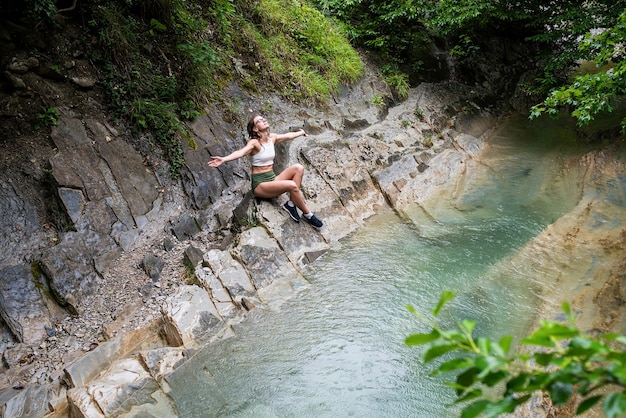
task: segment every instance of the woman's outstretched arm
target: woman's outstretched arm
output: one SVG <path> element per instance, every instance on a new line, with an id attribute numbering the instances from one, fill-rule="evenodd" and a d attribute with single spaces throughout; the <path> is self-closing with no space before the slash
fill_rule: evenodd
<path id="1" fill-rule="evenodd" d="M 305 129 L 301 129 L 299 130 L 294 132 L 290 132 L 282 134 L 273 134 L 275 135 L 274 139 L 276 144 L 294 139 L 300 136 L 308 136 L 308 134 L 303 130 Z"/>
<path id="2" fill-rule="evenodd" d="M 239 149 L 224 157 L 216 156 L 212 156 L 210 161 L 207 163 L 211 167 L 217 167 L 226 162 L 238 159 L 247 155 L 251 153 L 255 148 L 257 140 L 250 140 L 243 148 Z"/>

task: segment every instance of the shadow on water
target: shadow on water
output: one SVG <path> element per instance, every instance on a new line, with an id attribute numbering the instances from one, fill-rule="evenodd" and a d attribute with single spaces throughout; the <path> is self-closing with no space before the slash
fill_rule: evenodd
<path id="1" fill-rule="evenodd" d="M 577 172 L 567 162 L 584 152 L 571 138 L 572 131 L 552 121 L 531 124 L 523 118 L 504 123 L 490 141 L 489 149 L 483 157 L 484 168 L 475 173 L 455 202 L 442 202 L 434 212 L 436 218 L 412 227 L 391 213 L 379 214 L 368 221 L 368 225 L 341 242 L 340 248 L 326 254 L 305 274 L 311 285 L 275 311 L 256 310 L 236 330 L 236 336 L 210 345 L 176 370 L 169 379 L 177 409 L 183 417 L 373 417 L 392 416 L 441 417 L 458 415 L 459 408 L 448 406 L 454 393 L 437 378 L 432 378 L 419 359 L 419 350 L 403 345 L 406 335 L 425 330 L 404 307 L 408 304 L 427 314 L 436 303 L 442 290 L 455 290 L 458 295 L 444 315 L 444 320 L 472 319 L 478 322 L 477 333 L 494 337 L 509 334 L 521 336 L 536 317 L 536 299 L 532 286 L 517 274 L 520 266 L 505 266 L 507 258 L 575 205 L 580 194 L 576 185 Z"/>

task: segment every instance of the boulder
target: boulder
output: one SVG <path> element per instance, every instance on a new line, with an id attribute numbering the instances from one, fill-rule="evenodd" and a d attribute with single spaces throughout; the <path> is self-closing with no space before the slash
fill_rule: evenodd
<path id="1" fill-rule="evenodd" d="M 164 385 L 164 378 L 190 358 L 196 351 L 184 348 L 165 347 L 151 350 L 141 351 L 139 354 L 145 368 L 149 371 L 151 375 L 160 385 Z"/>
<path id="2" fill-rule="evenodd" d="M 225 319 L 233 314 L 237 307 L 234 302 L 233 298 L 229 292 L 218 278 L 207 268 L 198 267 L 195 271 L 195 274 L 201 285 L 209 294 L 221 318 Z"/>
<path id="3" fill-rule="evenodd" d="M 272 283 L 274 279 L 293 276 L 299 274 L 285 254 L 281 249 L 275 239 L 271 238 L 264 227 L 255 227 L 242 232 L 238 251 L 239 255 L 248 272 L 256 289 L 262 288 Z"/>
<path id="4" fill-rule="evenodd" d="M 245 268 L 238 261 L 234 259 L 229 251 L 225 251 L 214 249 L 204 254 L 203 259 L 204 263 L 210 270 L 214 276 L 216 276 L 228 291 L 232 298 L 239 302 L 246 296 L 253 296 L 256 290 Z"/>
<path id="5" fill-rule="evenodd" d="M 98 346 L 97 348 L 75 361 L 64 369 L 66 385 L 71 388 L 82 388 L 98 375 L 102 370 L 108 367 L 118 359 L 127 356 L 131 353 L 141 350 L 145 350 L 161 346 L 162 342 L 157 337 L 158 334 L 155 328 L 160 327 L 158 322 L 152 324 L 152 327 L 132 331 L 115 337 Z"/>
<path id="6" fill-rule="evenodd" d="M 85 387 L 68 390 L 68 398 L 71 412 L 71 416 L 80 418 L 142 416 L 149 416 L 174 417 L 178 416 L 173 405 L 167 396 L 163 394 L 158 384 L 144 367 L 140 359 L 135 356 L 117 361 L 111 365 L 102 376 L 91 382 Z"/>
<path id="7" fill-rule="evenodd" d="M 56 297 L 60 304 L 73 313 L 81 313 L 84 309 L 84 304 L 86 299 L 100 291 L 101 277 L 99 272 L 95 270 L 95 259 L 101 260 L 97 264 L 101 265 L 107 253 L 112 252 L 117 255 L 117 246 L 110 236 L 102 236 L 94 233 L 88 234 L 83 234 L 75 232 L 71 232 L 66 234 L 63 240 L 57 245 L 46 250 L 41 256 L 40 263 L 42 270 L 49 280 L 50 289 Z"/>
<path id="8" fill-rule="evenodd" d="M 186 285 L 178 288 L 174 294 L 167 298 L 162 308 L 162 312 L 165 324 L 164 329 L 165 337 L 169 345 L 176 347 L 183 346 L 187 348 L 192 348 L 206 342 L 213 336 L 223 329 L 224 325 L 214 304 L 206 290 L 198 286 Z"/>
<path id="9" fill-rule="evenodd" d="M 0 271 L 0 315 L 18 341 L 28 344 L 36 344 L 46 338 L 46 327 L 51 328 L 50 314 L 37 285 L 37 279 L 33 276 L 31 265 L 18 265 Z"/>
<path id="10" fill-rule="evenodd" d="M 21 391 L 15 392 L 14 396 L 7 400 L 3 408 L 3 417 L 18 417 L 25 418 L 30 417 L 34 418 L 44 416 L 51 411 L 48 405 L 50 398 L 50 391 L 46 386 L 38 385 L 31 385 Z"/>

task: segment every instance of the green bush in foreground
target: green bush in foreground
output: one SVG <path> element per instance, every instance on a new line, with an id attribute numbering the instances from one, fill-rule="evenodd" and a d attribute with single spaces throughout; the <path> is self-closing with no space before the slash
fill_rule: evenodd
<path id="1" fill-rule="evenodd" d="M 522 347 L 513 354 L 511 350 L 512 336 L 504 336 L 498 342 L 485 338 L 475 338 L 472 333 L 476 323 L 468 320 L 458 323 L 456 329 L 444 330 L 437 323 L 437 318 L 443 306 L 455 297 L 455 293 L 447 291 L 442 293 L 438 304 L 432 311 L 434 319 L 430 320 L 421 315 L 411 306 L 406 307 L 432 330 L 428 333 L 419 333 L 408 336 L 405 341 L 408 346 L 424 345 L 422 359 L 426 364 L 449 353 L 454 355 L 434 368 L 433 375 L 451 372 L 457 372 L 456 379 L 448 384 L 456 390 L 456 403 L 473 401 L 463 408 L 461 417 L 468 418 L 483 414 L 487 418 L 514 411 L 516 407 L 526 402 L 536 390 L 546 392 L 555 406 L 565 405 L 573 396 L 579 395 L 582 399 L 575 413 L 580 414 L 588 410 L 603 399 L 602 408 L 607 417 L 616 417 L 626 412 L 626 337 L 614 334 L 605 334 L 595 338 L 585 334 L 574 325 L 574 317 L 567 302 L 563 304 L 563 310 L 570 317 L 567 323 L 552 322 L 543 320 L 539 328 L 521 342 Z M 483 389 L 502 387 L 501 393 L 487 397 Z"/>

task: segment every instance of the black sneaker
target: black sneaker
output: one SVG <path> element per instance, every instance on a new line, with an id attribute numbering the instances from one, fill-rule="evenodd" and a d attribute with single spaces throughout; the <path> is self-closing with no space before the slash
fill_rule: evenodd
<path id="1" fill-rule="evenodd" d="M 323 225 L 322 221 L 321 221 L 314 215 L 312 215 L 310 219 L 305 216 L 303 218 L 304 220 L 313 226 L 317 228 L 321 228 Z"/>
<path id="2" fill-rule="evenodd" d="M 295 222 L 299 222 L 300 221 L 300 217 L 298 213 L 297 208 L 294 206 L 289 206 L 286 202 L 283 206 L 284 209 L 288 212 L 290 216 Z"/>

